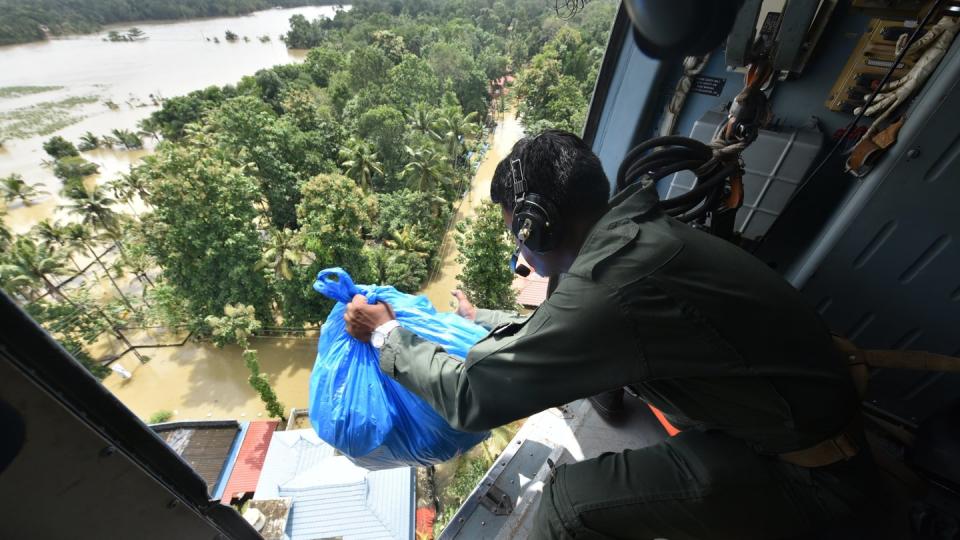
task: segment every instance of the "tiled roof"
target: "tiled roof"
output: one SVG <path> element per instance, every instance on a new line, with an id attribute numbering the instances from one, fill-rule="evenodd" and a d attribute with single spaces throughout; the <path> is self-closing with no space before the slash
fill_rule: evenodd
<path id="1" fill-rule="evenodd" d="M 209 494 L 215 493 L 218 482 L 240 427 L 236 421 L 198 421 L 194 422 L 176 422 L 151 426 L 182 459 L 188 463 L 206 482 Z"/>
<path id="2" fill-rule="evenodd" d="M 531 308 L 537 307 L 545 301 L 547 296 L 548 279 L 535 273 L 532 273 L 526 277 L 515 276 L 512 286 L 517 294 L 517 301 L 520 305 Z"/>
<path id="3" fill-rule="evenodd" d="M 289 497 L 293 502 L 288 519 L 286 534 L 292 540 L 310 540 L 318 538 L 339 537 L 345 540 L 375 540 L 412 539 L 414 532 L 414 469 L 407 467 L 371 472 L 354 464 L 344 456 L 336 455 L 331 447 L 317 438 L 312 429 L 276 432 L 269 447 L 254 499 Z"/>
<path id="4" fill-rule="evenodd" d="M 229 504 L 232 498 L 239 494 L 255 491 L 272 436 L 278 426 L 278 421 L 256 421 L 249 424 L 221 499 L 222 504 Z"/>

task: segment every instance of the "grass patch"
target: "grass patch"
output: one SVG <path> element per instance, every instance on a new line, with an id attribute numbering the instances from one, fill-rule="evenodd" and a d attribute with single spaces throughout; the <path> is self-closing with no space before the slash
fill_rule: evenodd
<path id="1" fill-rule="evenodd" d="M 97 96 L 73 96 L 57 101 L 48 101 L 36 104 L 32 106 L 20 108 L 5 112 L 0 112 L 0 140 L 26 138 L 38 135 L 43 136 L 48 135 L 84 119 L 84 115 L 76 114 L 73 109 L 100 101 Z"/>
<path id="2" fill-rule="evenodd" d="M 63 88 L 62 86 L 8 86 L 4 87 L 0 87 L 0 99 L 5 98 L 12 98 L 51 91 L 55 90 L 59 90 Z"/>
<path id="3" fill-rule="evenodd" d="M 173 415 L 172 411 L 166 410 L 159 410 L 151 415 L 148 422 L 150 424 L 154 424 L 166 422 L 171 419 Z"/>

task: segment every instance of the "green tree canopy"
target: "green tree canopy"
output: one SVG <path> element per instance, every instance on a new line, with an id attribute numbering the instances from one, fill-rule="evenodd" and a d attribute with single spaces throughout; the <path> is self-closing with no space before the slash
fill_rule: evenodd
<path id="1" fill-rule="evenodd" d="M 296 209 L 306 249 L 315 255 L 318 268 L 341 266 L 359 280 L 366 267 L 362 252 L 364 231 L 371 227 L 369 202 L 355 182 L 340 174 L 321 174 L 307 181 L 302 188 L 302 201 Z"/>
<path id="2" fill-rule="evenodd" d="M 381 158 L 386 175 L 394 175 L 402 166 L 404 161 L 402 142 L 406 133 L 406 123 L 402 113 L 389 105 L 381 105 L 364 112 L 359 118 L 357 125 L 357 134 L 373 145 L 377 155 Z"/>
<path id="3" fill-rule="evenodd" d="M 478 209 L 476 219 L 459 223 L 457 227 L 457 242 L 459 249 L 458 262 L 463 265 L 462 271 L 457 277 L 462 289 L 476 306 L 491 309 L 514 309 L 516 305 L 516 296 L 512 287 L 513 275 L 507 263 L 511 256 L 513 249 L 498 205 L 487 203 Z"/>
<path id="4" fill-rule="evenodd" d="M 60 136 L 54 136 L 43 144 L 44 151 L 54 159 L 58 159 L 71 156 L 78 156 L 79 154 L 78 150 L 71 142 Z"/>
<path id="5" fill-rule="evenodd" d="M 161 146 L 158 153 L 150 158 L 144 171 L 153 186 L 147 199 L 154 211 L 144 217 L 147 248 L 163 268 L 165 278 L 186 301 L 189 311 L 197 321 L 212 313 L 220 313 L 228 303 L 241 303 L 254 306 L 260 320 L 269 320 L 268 300 L 270 293 L 264 275 L 254 270 L 262 255 L 262 241 L 254 223 L 257 213 L 255 205 L 259 198 L 256 180 L 211 148 L 204 145 L 202 138 L 187 146 Z"/>

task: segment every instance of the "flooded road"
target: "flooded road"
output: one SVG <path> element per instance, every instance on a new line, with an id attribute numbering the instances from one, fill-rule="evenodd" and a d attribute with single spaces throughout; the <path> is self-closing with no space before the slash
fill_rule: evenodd
<path id="1" fill-rule="evenodd" d="M 489 140 L 490 146 L 473 179 L 469 193 L 461 202 L 455 218 L 455 222 L 474 216 L 478 207 L 485 201 L 490 202 L 490 186 L 497 164 L 508 155 L 513 146 L 523 135 L 523 128 L 513 111 L 507 111 L 501 118 Z M 456 276 L 461 272 L 461 265 L 456 262 L 458 251 L 455 239 L 455 230 L 452 226 L 445 236 L 440 255 L 441 260 L 437 274 L 431 279 L 420 293 L 426 295 L 439 311 L 449 311 L 453 306 L 450 292 L 458 286 Z"/>
<path id="2" fill-rule="evenodd" d="M 42 151 L 42 142 L 54 135 L 61 135 L 75 143 L 86 131 L 102 136 L 114 129 L 136 130 L 136 123 L 158 108 L 151 97 L 173 97 L 213 85 L 236 84 L 244 75 L 251 75 L 259 69 L 302 59 L 306 51 L 288 50 L 278 37 L 288 30 L 290 16 L 301 13 L 308 19 L 334 15 L 334 6 L 313 6 L 300 8 L 267 10 L 244 16 L 170 22 L 137 22 L 107 27 L 100 33 L 54 39 L 48 41 L 0 47 L 0 173 L 0 177 L 19 172 L 30 185 L 39 185 L 55 195 L 61 184 L 42 163 L 48 156 Z M 22 232 L 50 213 L 59 202 L 53 194 L 40 200 L 38 205 L 27 207 L 11 205 L 7 222 L 15 232 Z M 100 166 L 103 179 L 108 179 L 125 170 L 143 154 L 126 151 L 97 150 L 83 155 Z M 140 28 L 148 39 L 135 42 L 105 42 L 109 30 L 124 32 L 132 26 Z M 227 29 L 239 35 L 238 41 L 229 44 L 223 37 Z M 26 91 L 11 91 L 16 87 L 31 87 Z M 268 36 L 270 40 L 261 43 L 260 36 Z"/>

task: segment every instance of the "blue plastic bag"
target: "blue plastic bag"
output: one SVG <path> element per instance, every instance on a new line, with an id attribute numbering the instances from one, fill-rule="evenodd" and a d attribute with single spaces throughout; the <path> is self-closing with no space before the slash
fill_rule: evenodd
<path id="1" fill-rule="evenodd" d="M 443 462 L 467 450 L 485 439 L 490 433 L 469 433 L 454 429 L 422 399 L 382 372 L 379 366 L 379 351 L 368 343 L 360 342 L 347 333 L 343 317 L 347 305 L 356 294 L 363 294 L 371 304 L 380 301 L 390 304 L 401 326 L 425 339 L 441 346 L 451 354 L 463 359 L 471 347 L 488 333 L 484 328 L 452 313 L 438 313 L 426 297 L 401 293 L 392 287 L 355 285 L 344 269 L 332 268 L 320 272 L 313 286 L 316 291 L 338 302 L 322 327 L 316 362 L 311 377 L 309 399 L 309 418 L 319 437 L 361 466 L 372 470 L 411 465 L 427 465 Z"/>

